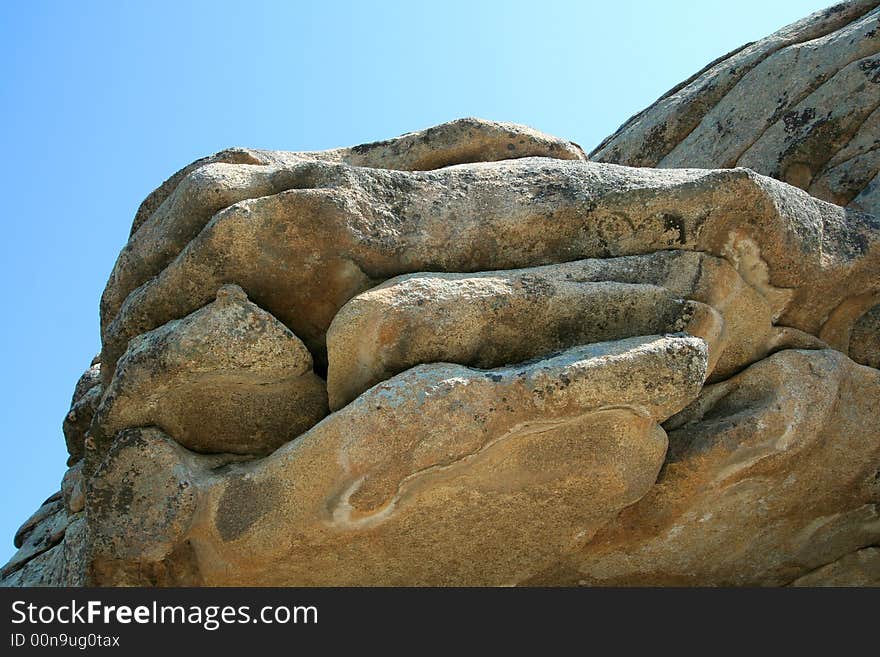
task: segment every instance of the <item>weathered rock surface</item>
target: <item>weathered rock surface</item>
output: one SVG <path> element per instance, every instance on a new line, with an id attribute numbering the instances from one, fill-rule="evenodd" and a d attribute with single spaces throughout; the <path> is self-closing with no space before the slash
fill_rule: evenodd
<path id="1" fill-rule="evenodd" d="M 852 357 L 855 361 L 880 369 L 880 303 L 859 318 L 853 326 L 850 336 L 850 341 Z"/>
<path id="2" fill-rule="evenodd" d="M 705 387 L 697 401 L 665 423 L 670 447 L 658 482 L 644 497 L 609 523 L 570 565 L 545 574 L 549 581 L 609 585 L 649 584 L 654 585 L 781 585 L 859 548 L 875 543 L 880 529 L 880 437 L 876 428 L 880 410 L 880 370 L 857 365 L 838 352 L 786 350 L 775 354 L 726 381 Z"/>
<path id="3" fill-rule="evenodd" d="M 86 583 L 85 572 L 87 561 L 83 552 L 86 545 L 83 532 L 84 521 L 82 514 L 74 515 L 67 512 L 61 493 L 56 493 L 49 498 L 21 527 L 16 533 L 14 543 L 19 550 L 0 571 L 0 582 L 4 586 L 78 586 Z"/>
<path id="4" fill-rule="evenodd" d="M 705 345 L 699 338 L 654 336 L 576 347 L 548 359 L 490 371 L 436 363 L 413 368 L 375 387 L 296 440 L 264 459 L 217 471 L 216 458 L 192 454 L 156 430 L 132 430 L 115 443 L 96 479 L 102 482 L 91 492 L 94 542 L 121 563 L 108 564 L 102 553 L 95 562 L 109 584 L 142 583 L 139 573 L 156 573 L 169 561 L 184 572 L 193 571 L 212 584 L 267 584 L 298 582 L 305 584 L 513 584 L 589 536 L 603 523 L 644 494 L 653 483 L 666 451 L 666 436 L 658 424 L 697 396 L 708 364 Z M 187 545 L 187 559 L 167 557 Z"/>
<path id="5" fill-rule="evenodd" d="M 129 339 L 203 307 L 222 284 L 234 279 L 257 305 L 273 314 L 300 337 L 320 362 L 324 361 L 325 333 L 338 309 L 354 296 L 392 276 L 415 271 L 473 271 L 530 266 L 582 258 L 645 253 L 670 248 L 697 250 L 725 258 L 769 301 L 778 323 L 811 333 L 849 328 L 866 308 L 841 304 L 855 297 L 877 293 L 880 219 L 816 200 L 805 193 L 743 169 L 727 171 L 650 171 L 581 162 L 529 158 L 494 164 L 462 165 L 428 173 L 387 171 L 313 162 L 306 166 L 334 181 L 334 186 L 292 190 L 237 203 L 218 213 L 166 268 L 131 292 L 114 316 L 105 316 L 101 375 L 107 383 Z M 111 278 L 103 301 L 117 296 L 118 279 Z"/>
<path id="6" fill-rule="evenodd" d="M 877 188 L 880 163 L 880 11 L 877 0 L 844 2 L 797 22 L 760 41 L 745 46 L 717 60 L 636 115 L 591 153 L 590 159 L 633 166 L 727 168 L 743 166 L 797 186 L 824 200 L 880 214 L 880 196 Z"/>
<path id="7" fill-rule="evenodd" d="M 180 320 L 175 320 L 131 340 L 95 415 L 90 432 L 97 442 L 96 452 L 124 428 L 157 425 L 175 437 L 179 443 L 195 451 L 217 453 L 266 454 L 309 428 L 327 414 L 327 396 L 325 382 L 314 374 L 311 354 L 294 334 L 271 315 L 251 303 L 238 285 L 221 286 L 214 302 Z M 212 409 L 208 414 L 193 409 Z"/>
<path id="8" fill-rule="evenodd" d="M 452 362 L 488 368 L 529 360 L 575 345 L 618 339 L 631 336 L 682 331 L 708 339 L 713 350 L 724 321 L 708 307 L 676 299 L 657 286 L 604 283 L 568 284 L 530 272 L 520 275 L 500 271 L 498 276 L 476 279 L 461 275 L 419 275 L 361 295 L 342 309 L 331 327 L 329 340 L 329 389 L 331 409 L 341 408 L 373 385 L 421 363 Z"/>
<path id="9" fill-rule="evenodd" d="M 287 165 L 314 160 L 343 163 L 363 167 L 412 171 L 429 170 L 470 162 L 488 162 L 529 156 L 550 157 L 562 159 L 587 159 L 580 145 L 520 125 L 473 118 L 464 118 L 390 139 L 351 147 L 315 152 L 294 152 L 241 148 L 227 149 L 192 163 L 174 174 L 144 200 L 137 212 L 132 227 L 132 235 L 174 194 L 180 198 L 170 203 L 186 202 L 186 188 L 178 189 L 189 174 L 212 164 L 246 164 L 262 166 Z M 226 185 L 218 185 L 212 192 L 209 186 L 199 186 L 204 178 L 195 178 L 193 189 L 207 196 L 229 194 Z M 217 206 L 217 211 L 232 202 Z"/>
<path id="10" fill-rule="evenodd" d="M 862 549 L 847 555 L 832 563 L 822 567 L 794 581 L 792 586 L 807 587 L 830 586 L 836 587 L 849 586 L 869 586 L 876 587 L 880 586 L 880 548 L 876 547 Z"/>
<path id="11" fill-rule="evenodd" d="M 169 263 L 189 240 L 194 238 L 215 213 L 240 201 L 290 190 L 317 187 L 326 184 L 322 170 L 309 165 L 317 162 L 342 163 L 354 166 L 407 171 L 435 169 L 461 163 L 493 161 L 518 157 L 538 156 L 565 159 L 586 159 L 579 146 L 521 126 L 478 119 L 462 119 L 389 140 L 353 147 L 320 152 L 295 152 L 231 149 L 198 161 L 179 171 L 146 199 L 139 209 L 132 227 L 132 238 L 120 254 L 102 301 L 102 323 L 112 317 L 127 294 Z"/>
<path id="12" fill-rule="evenodd" d="M 62 479 L 61 488 L 61 492 L 65 507 L 69 514 L 73 514 L 83 510 L 85 504 L 84 489 L 83 460 L 79 459 L 71 468 L 69 468 Z"/>
<path id="13" fill-rule="evenodd" d="M 352 299 L 337 314 L 328 332 L 328 389 L 331 409 L 338 409 L 374 384 L 419 363 L 453 362 L 482 367 L 493 367 L 541 356 L 573 345 L 657 333 L 684 331 L 702 338 L 709 344 L 709 375 L 726 376 L 784 346 L 822 346 L 821 341 L 795 329 L 774 326 L 772 305 L 743 279 L 725 260 L 700 253 L 670 250 L 645 255 L 577 261 L 551 266 L 474 274 L 415 274 L 395 278 Z"/>
<path id="14" fill-rule="evenodd" d="M 84 457 L 85 450 L 84 446 L 88 431 L 103 394 L 103 387 L 100 376 L 100 363 L 97 358 L 77 382 L 73 396 L 70 409 L 65 417 L 62 427 L 68 452 L 70 456 L 69 465 Z"/>
<path id="15" fill-rule="evenodd" d="M 719 60 L 630 121 L 595 152 L 598 159 L 659 169 L 586 161 L 578 145 L 517 126 L 468 118 L 375 144 L 315 153 L 229 149 L 181 169 L 143 202 L 101 300 L 102 352 L 78 383 L 63 429 L 70 456 L 60 493 L 46 502 L 15 536 L 19 551 L 0 573 L 4 585 L 877 585 L 880 512 L 880 221 L 877 215 L 878 2 L 856 1 L 830 8 Z"/>

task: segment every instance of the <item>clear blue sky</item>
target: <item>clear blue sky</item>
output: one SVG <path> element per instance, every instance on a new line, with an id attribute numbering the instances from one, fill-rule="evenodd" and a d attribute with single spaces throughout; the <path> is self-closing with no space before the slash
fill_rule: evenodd
<path id="1" fill-rule="evenodd" d="M 60 484 L 66 457 L 61 425 L 77 378 L 99 349 L 98 306 L 100 295 L 140 200 L 169 175 L 193 159 L 232 145 L 294 150 L 330 148 L 381 139 L 467 115 L 516 122 L 577 141 L 588 150 L 636 111 L 716 57 L 831 3 L 827 0 L 633 0 L 381 2 L 299 1 L 51 2 L 5 0 L 0 6 L 0 124 L 2 131 L 3 300 L 0 434 L 3 440 L 0 480 L 0 564 L 13 554 L 12 533 Z"/>

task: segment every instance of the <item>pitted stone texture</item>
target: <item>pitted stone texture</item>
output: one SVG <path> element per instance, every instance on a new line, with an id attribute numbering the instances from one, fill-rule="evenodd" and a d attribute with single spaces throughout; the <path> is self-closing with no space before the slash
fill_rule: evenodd
<path id="1" fill-rule="evenodd" d="M 693 404 L 665 423 L 670 447 L 662 473 L 652 490 L 605 527 L 567 567 L 561 565 L 530 582 L 601 585 L 782 585 L 862 547 L 876 543 L 880 537 L 880 432 L 876 431 L 880 408 L 880 371 L 855 364 L 839 352 L 786 350 L 775 354 L 726 381 L 707 387 Z"/>
<path id="2" fill-rule="evenodd" d="M 131 341 L 95 416 L 90 432 L 98 442 L 98 457 L 120 429 L 153 425 L 161 427 L 181 444 L 195 451 L 213 453 L 266 454 L 309 428 L 327 414 L 326 386 L 312 370 L 312 357 L 301 341 L 275 318 L 248 301 L 240 287 L 230 284 L 219 289 L 215 301 L 181 320 L 174 320 Z"/>
<path id="3" fill-rule="evenodd" d="M 850 336 L 851 354 L 855 361 L 880 369 L 880 303 L 871 309 L 858 319 L 853 328 Z"/>
<path id="4" fill-rule="evenodd" d="M 161 271 L 188 241 L 192 239 L 214 214 L 236 202 L 289 190 L 323 186 L 321 170 L 310 166 L 315 163 L 344 163 L 354 166 L 408 171 L 434 169 L 451 165 L 535 156 L 582 160 L 585 156 L 578 145 L 518 125 L 470 118 L 455 121 L 381 142 L 320 152 L 291 152 L 236 148 L 223 151 L 195 162 L 173 175 L 143 202 L 133 222 L 131 239 L 119 256 L 111 276 L 114 286 L 108 286 L 102 299 L 102 322 L 110 321 L 127 294 L 151 276 Z"/>
<path id="5" fill-rule="evenodd" d="M 222 283 L 235 279 L 255 302 L 292 329 L 323 364 L 326 331 L 338 310 L 352 297 L 397 274 L 421 271 L 481 271 L 532 266 L 587 257 L 611 257 L 673 248 L 706 252 L 729 260 L 745 281 L 767 300 L 775 323 L 816 335 L 825 329 L 845 333 L 866 309 L 846 302 L 877 292 L 880 282 L 880 219 L 824 203 L 794 188 L 745 170 L 713 171 L 679 170 L 653 171 L 582 162 L 528 158 L 509 162 L 457 166 L 429 173 L 396 172 L 321 163 L 307 165 L 327 180 L 326 186 L 293 190 L 238 203 L 217 214 L 189 243 L 174 242 L 180 252 L 157 276 L 152 268 L 142 269 L 134 280 L 146 281 L 129 294 L 116 313 L 107 304 L 103 336 L 102 376 L 108 380 L 129 339 L 204 306 Z M 112 278 L 105 299 L 121 297 L 121 282 Z"/>
<path id="6" fill-rule="evenodd" d="M 699 338 L 654 336 L 573 348 L 543 361 L 486 371 L 442 364 L 419 366 L 388 380 L 267 458 L 217 470 L 217 462 L 188 452 L 156 431 L 136 430 L 115 443 L 102 468 L 99 491 L 91 490 L 88 499 L 97 498 L 94 530 L 115 560 L 101 559 L 99 584 L 133 583 L 136 573 L 187 572 L 210 584 L 509 584 L 559 559 L 650 488 L 663 461 L 667 438 L 658 423 L 692 401 L 701 387 L 707 364 L 706 346 Z"/>
<path id="7" fill-rule="evenodd" d="M 150 195 L 139 207 L 132 228 L 132 235 L 174 193 L 187 175 L 211 164 L 240 164 L 264 166 L 283 165 L 309 160 L 347 163 L 354 166 L 400 170 L 428 170 L 470 162 L 487 162 L 514 158 L 535 156 L 565 159 L 586 159 L 582 149 L 577 144 L 551 136 L 521 125 L 471 118 L 460 119 L 390 139 L 351 147 L 314 152 L 289 152 L 233 147 L 196 161 L 175 173 Z"/>
<path id="8" fill-rule="evenodd" d="M 96 357 L 89 369 L 82 375 L 76 385 L 70 408 L 63 422 L 62 428 L 69 455 L 68 465 L 72 465 L 83 457 L 85 450 L 84 446 L 90 424 L 103 394 L 103 387 L 101 383 L 100 363 Z"/>
<path id="9" fill-rule="evenodd" d="M 89 558 L 92 575 L 100 581 L 108 570 L 113 573 L 114 584 L 155 583 L 147 579 L 154 573 L 142 564 L 153 564 L 172 554 L 189 528 L 197 497 L 186 464 L 191 457 L 189 452 L 155 428 L 125 430 L 115 441 L 90 481 L 88 521 L 90 531 Z M 132 562 L 137 562 L 134 573 L 129 572 Z"/>
<path id="10" fill-rule="evenodd" d="M 71 515 L 82 511 L 85 505 L 84 489 L 85 485 L 83 473 L 83 460 L 81 459 L 75 465 L 68 469 L 63 478 L 61 486 L 61 493 L 67 512 Z"/>
<path id="11" fill-rule="evenodd" d="M 574 345 L 656 333 L 683 331 L 705 339 L 709 346 L 709 373 L 722 379 L 784 346 L 815 347 L 824 345 L 820 340 L 791 328 L 775 327 L 772 307 L 759 292 L 747 284 L 726 261 L 696 252 L 663 251 L 652 254 L 580 261 L 534 268 L 467 274 L 413 274 L 395 278 L 352 299 L 338 312 L 328 332 L 328 390 L 331 409 L 338 409 L 371 386 L 419 363 L 451 362 L 480 367 L 494 367 L 542 356 Z"/>

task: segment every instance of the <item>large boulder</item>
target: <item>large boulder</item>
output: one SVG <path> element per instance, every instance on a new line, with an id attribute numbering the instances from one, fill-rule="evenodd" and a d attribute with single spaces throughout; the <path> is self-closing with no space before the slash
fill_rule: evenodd
<path id="1" fill-rule="evenodd" d="M 783 347 L 824 345 L 821 341 L 796 329 L 775 326 L 772 306 L 724 260 L 701 253 L 670 250 L 645 255 L 585 260 L 533 268 L 465 274 L 416 274 L 397 277 L 355 297 L 339 310 L 328 331 L 328 390 L 331 410 L 340 408 L 371 386 L 419 363 L 452 362 L 487 368 L 531 359 L 575 345 L 656 333 L 683 331 L 703 338 L 709 345 L 709 377 L 723 378 Z"/>
<path id="2" fill-rule="evenodd" d="M 117 365 L 116 372 L 94 416 L 90 430 L 98 454 L 124 428 L 155 425 L 174 435 L 177 441 L 191 450 L 212 453 L 265 454 L 301 434 L 327 414 L 326 384 L 314 372 L 311 354 L 294 334 L 271 315 L 251 303 L 238 285 L 221 286 L 215 301 L 185 317 L 133 338 Z"/>
<path id="3" fill-rule="evenodd" d="M 635 166 L 725 168 L 743 166 L 799 187 L 824 200 L 880 215 L 880 37 L 880 9 L 877 0 L 854 0 L 820 11 L 759 41 L 748 44 L 715 61 L 627 121 L 590 154 L 592 160 Z"/>
<path id="4" fill-rule="evenodd" d="M 880 371 L 856 364 L 838 352 L 786 350 L 775 354 L 722 383 L 706 386 L 697 400 L 664 424 L 669 436 L 669 450 L 657 484 L 643 498 L 616 517 L 577 555 L 530 582 L 606 585 L 782 585 L 858 549 L 876 543 L 880 532 L 880 432 L 876 423 L 880 413 Z"/>
<path id="5" fill-rule="evenodd" d="M 18 550 L 0 572 L 0 586 L 71 586 L 84 585 L 86 581 L 84 569 L 89 560 L 82 553 L 86 542 L 82 533 L 84 522 L 82 514 L 70 515 L 60 492 L 49 497 L 40 507 L 15 533 L 14 543 Z"/>
<path id="6" fill-rule="evenodd" d="M 526 158 L 492 164 L 460 165 L 428 173 L 390 171 L 316 162 L 301 165 L 323 179 L 319 187 L 300 188 L 238 202 L 217 213 L 189 242 L 176 241 L 177 232 L 168 228 L 178 254 L 157 276 L 152 267 L 141 270 L 136 280 L 144 280 L 117 306 L 105 302 L 101 375 L 107 384 L 130 339 L 193 312 L 210 302 L 220 285 L 236 281 L 256 304 L 274 315 L 304 341 L 322 367 L 326 358 L 325 335 L 335 314 L 350 298 L 395 275 L 421 271 L 469 272 L 534 266 L 583 258 L 640 254 L 672 248 L 705 252 L 726 259 L 770 305 L 775 322 L 817 335 L 823 332 L 846 335 L 855 320 L 874 303 L 880 276 L 880 219 L 819 201 L 796 189 L 744 169 L 715 171 L 634 169 L 579 161 Z M 121 298 L 133 280 L 113 276 L 103 299 Z M 144 238 L 138 230 L 128 247 Z M 175 220 L 190 222 L 191 213 Z M 834 347 L 848 350 L 843 340 Z"/>
<path id="7" fill-rule="evenodd" d="M 101 382 L 99 357 L 96 357 L 90 366 L 83 374 L 76 384 L 69 411 L 63 421 L 62 428 L 69 456 L 68 463 L 71 465 L 83 458 L 85 451 L 85 443 L 92 420 L 103 395 L 103 386 Z"/>
<path id="8" fill-rule="evenodd" d="M 690 162 L 710 169 L 638 168 L 585 160 L 577 145 L 518 126 L 468 119 L 373 144 L 315 153 L 231 149 L 197 161 L 175 174 L 143 202 L 101 302 L 102 354 L 79 383 L 64 427 L 71 458 L 60 489 L 18 532 L 19 552 L 0 574 L 7 585 L 471 585 L 588 584 L 801 585 L 874 583 L 880 532 L 880 381 L 877 320 L 880 306 L 880 219 L 869 210 L 872 146 L 876 2 L 851 2 L 807 19 L 718 62 L 630 124 L 603 147 L 608 159 L 667 167 Z M 768 80 L 779 74 L 780 115 L 766 111 Z M 716 143 L 702 133 L 704 120 L 723 124 Z M 754 99 L 754 113 L 742 113 L 738 99 Z"/>
<path id="9" fill-rule="evenodd" d="M 659 424 L 695 399 L 706 375 L 707 351 L 700 338 L 651 336 L 571 348 L 553 358 L 488 371 L 443 364 L 417 366 L 375 387 L 269 457 L 217 470 L 220 457 L 193 454 L 154 428 L 129 430 L 116 441 L 102 464 L 89 497 L 96 571 L 104 584 L 176 583 L 181 580 L 219 585 L 512 584 L 553 563 L 650 490 L 663 461 L 668 439 Z"/>

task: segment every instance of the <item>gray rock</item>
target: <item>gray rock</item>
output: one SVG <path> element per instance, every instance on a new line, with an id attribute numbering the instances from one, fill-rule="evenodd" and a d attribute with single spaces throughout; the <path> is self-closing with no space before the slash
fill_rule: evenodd
<path id="1" fill-rule="evenodd" d="M 625 123 L 589 155 L 594 160 L 635 166 L 727 168 L 743 166 L 801 187 L 819 198 L 880 215 L 880 210 L 873 182 L 880 170 L 878 154 L 880 90 L 878 50 L 880 44 L 880 10 L 876 0 L 844 2 L 803 19 L 758 42 L 748 44 L 714 62 Z"/>
<path id="2" fill-rule="evenodd" d="M 85 505 L 83 467 L 83 461 L 79 460 L 75 465 L 68 469 L 63 478 L 61 486 L 61 491 L 66 510 L 71 515 L 83 510 Z"/>
<path id="3" fill-rule="evenodd" d="M 0 570 L 0 580 L 5 580 L 17 571 L 42 554 L 54 548 L 62 541 L 69 521 L 69 517 L 65 509 L 60 493 L 53 496 L 45 503 L 24 523 L 15 535 L 15 544 L 19 549 L 5 566 Z M 47 557 L 36 566 L 41 574 L 56 562 L 57 556 Z"/>
<path id="4" fill-rule="evenodd" d="M 77 398 L 66 415 L 62 425 L 63 432 L 69 456 L 68 464 L 73 465 L 85 455 L 85 443 L 90 425 L 97 410 L 103 395 L 103 385 L 99 383 L 84 391 L 82 395 Z"/>

